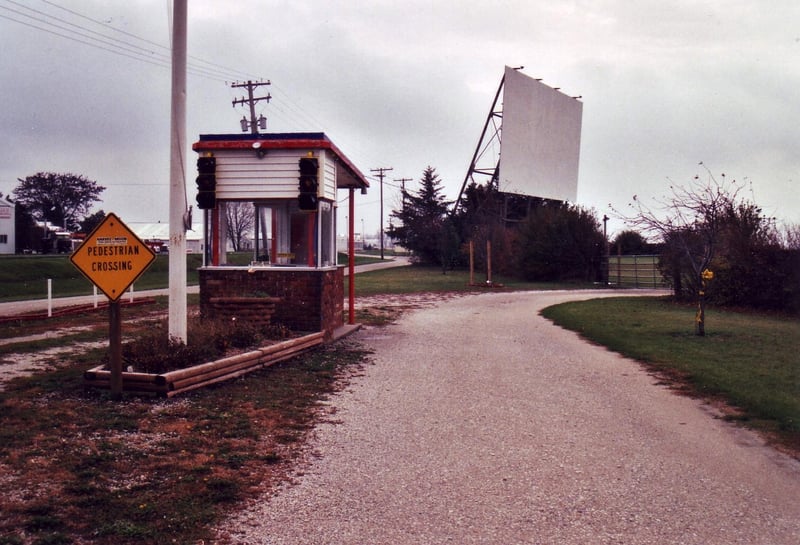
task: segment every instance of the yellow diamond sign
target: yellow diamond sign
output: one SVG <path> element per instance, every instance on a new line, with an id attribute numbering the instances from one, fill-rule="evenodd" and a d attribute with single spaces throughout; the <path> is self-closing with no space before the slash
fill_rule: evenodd
<path id="1" fill-rule="evenodd" d="M 116 301 L 147 268 L 155 258 L 155 253 L 145 244 L 113 213 L 109 213 L 70 257 L 71 262 L 112 301 Z"/>

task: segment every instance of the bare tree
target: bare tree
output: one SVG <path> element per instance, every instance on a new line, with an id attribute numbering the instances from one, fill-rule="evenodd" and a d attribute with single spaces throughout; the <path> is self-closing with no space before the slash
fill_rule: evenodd
<path id="1" fill-rule="evenodd" d="M 781 243 L 784 248 L 791 250 L 796 250 L 800 251 L 800 224 L 797 223 L 784 225 L 781 234 L 780 232 Z"/>
<path id="2" fill-rule="evenodd" d="M 673 259 L 684 258 L 691 268 L 691 274 L 688 280 L 697 298 L 696 333 L 701 336 L 705 335 L 705 292 L 709 281 L 713 279 L 714 274 L 710 267 L 718 248 L 729 210 L 736 204 L 741 186 L 734 181 L 728 182 L 722 173 L 720 181 L 701 163 L 707 174 L 705 181 L 698 175 L 686 186 L 671 184 L 669 196 L 656 200 L 652 208 L 635 195 L 631 206 L 636 213 L 631 217 L 624 217 L 627 223 L 639 231 L 659 239 L 672 249 Z M 675 283 L 682 282 L 679 275 Z"/>
<path id="3" fill-rule="evenodd" d="M 227 233 L 233 247 L 233 251 L 241 251 L 243 243 L 247 235 L 253 231 L 255 221 L 255 209 L 252 203 L 246 202 L 231 201 L 226 203 L 225 210 L 225 214 L 227 225 Z"/>

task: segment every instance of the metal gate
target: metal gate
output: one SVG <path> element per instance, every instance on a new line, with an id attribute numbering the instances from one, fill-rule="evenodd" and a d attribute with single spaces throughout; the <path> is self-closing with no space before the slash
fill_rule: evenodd
<path id="1" fill-rule="evenodd" d="M 607 264 L 607 277 L 609 286 L 639 288 L 663 288 L 668 287 L 667 281 L 663 276 L 658 266 L 659 256 L 655 255 L 625 255 L 623 256 L 609 256 Z"/>

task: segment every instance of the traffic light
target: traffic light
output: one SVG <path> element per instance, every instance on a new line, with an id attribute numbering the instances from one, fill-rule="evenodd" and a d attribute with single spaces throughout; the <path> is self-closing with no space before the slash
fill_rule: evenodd
<path id="1" fill-rule="evenodd" d="M 216 205 L 216 158 L 212 156 L 200 156 L 197 161 L 198 175 L 196 182 L 198 191 L 196 199 L 199 209 L 213 209 Z"/>
<path id="2" fill-rule="evenodd" d="M 304 157 L 299 160 L 299 169 L 300 173 L 299 180 L 299 192 L 298 203 L 300 210 L 309 211 L 316 211 L 318 203 L 318 172 L 319 168 L 318 159 L 313 157 Z"/>

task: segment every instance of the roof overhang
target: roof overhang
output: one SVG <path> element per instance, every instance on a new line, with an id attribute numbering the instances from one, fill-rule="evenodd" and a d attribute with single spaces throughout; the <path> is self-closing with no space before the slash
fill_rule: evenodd
<path id="1" fill-rule="evenodd" d="M 331 152 L 335 156 L 337 173 L 337 188 L 360 189 L 369 187 L 369 182 L 360 171 L 335 145 L 324 133 L 266 133 L 264 134 L 210 134 L 200 135 L 199 141 L 193 144 L 192 149 L 197 152 L 250 149 L 260 150 L 281 149 L 323 149 Z"/>

